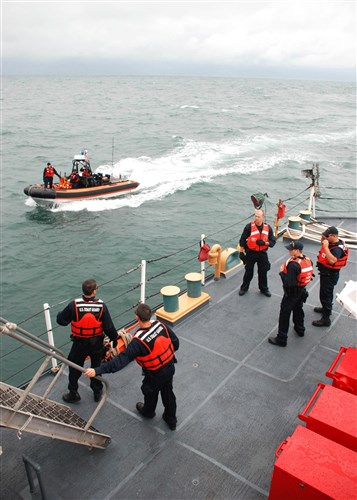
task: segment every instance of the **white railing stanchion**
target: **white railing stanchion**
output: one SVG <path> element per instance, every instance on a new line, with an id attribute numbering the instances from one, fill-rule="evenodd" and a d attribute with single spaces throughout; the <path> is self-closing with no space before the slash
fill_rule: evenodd
<path id="1" fill-rule="evenodd" d="M 140 292 L 140 301 L 141 303 L 145 303 L 146 285 L 146 260 L 142 260 L 141 263 L 141 279 L 140 283 L 141 287 Z"/>
<path id="2" fill-rule="evenodd" d="M 202 285 L 205 285 L 205 261 L 201 262 L 201 274 L 202 278 L 201 281 Z M 203 234 L 201 234 L 200 246 L 202 247 L 204 245 L 204 241 L 205 235 Z"/>
<path id="3" fill-rule="evenodd" d="M 54 341 L 50 314 L 50 307 L 48 303 L 44 303 L 43 305 L 44 309 L 45 320 L 48 337 L 48 342 L 50 345 L 55 347 Z M 52 356 L 51 363 L 52 363 L 52 367 L 51 372 L 56 372 L 60 369 L 59 368 L 57 364 L 57 360 L 53 357 Z"/>

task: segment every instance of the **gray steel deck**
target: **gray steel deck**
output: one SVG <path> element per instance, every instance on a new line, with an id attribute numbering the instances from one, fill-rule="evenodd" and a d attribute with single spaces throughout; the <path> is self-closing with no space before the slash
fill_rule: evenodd
<path id="1" fill-rule="evenodd" d="M 20 441 L 13 430 L 1 429 L 1 498 L 8 499 L 31 498 L 22 458 L 24 454 L 40 465 L 42 478 L 49 499 L 226 499 L 262 499 L 268 496 L 277 447 L 301 422 L 298 415 L 312 395 L 318 382 L 332 383 L 325 375 L 341 346 L 356 345 L 355 331 L 356 321 L 338 303 L 334 305 L 333 322 L 330 328 L 311 327 L 311 321 L 320 317 L 312 310 L 318 303 L 319 280 L 317 275 L 309 287 L 309 298 L 305 305 L 306 333 L 302 339 L 290 328 L 287 348 L 274 347 L 267 342 L 268 336 L 276 334 L 282 288 L 278 273 L 280 264 L 289 256 L 284 247 L 285 240 L 280 239 L 270 253 L 272 268 L 268 276 L 272 297 L 268 298 L 259 293 L 255 276 L 248 294 L 242 297 L 237 295 L 242 279 L 243 267 L 232 277 L 208 284 L 204 290 L 211 295 L 210 304 L 176 326 L 175 330 L 181 341 L 174 383 L 178 406 L 178 426 L 175 432 L 170 431 L 162 419 L 162 405 L 159 401 L 156 418 L 144 421 L 135 411 L 135 403 L 141 400 L 141 370 L 135 362 L 116 374 L 106 376 L 111 387 L 108 401 L 95 422 L 95 427 L 113 438 L 107 450 L 88 449 L 82 446 L 23 433 Z M 85 418 L 93 411 L 94 403 L 88 380 L 82 376 L 80 390 L 83 401 L 72 409 Z M 340 292 L 346 280 L 356 280 L 356 251 L 352 249 L 348 267 L 343 269 L 335 291 Z M 319 245 L 304 240 L 306 253 L 315 261 Z M 356 220 L 333 220 L 334 224 L 356 232 Z M 61 401 L 60 388 L 50 398 Z M 63 393 L 67 386 L 67 378 L 63 377 Z"/>

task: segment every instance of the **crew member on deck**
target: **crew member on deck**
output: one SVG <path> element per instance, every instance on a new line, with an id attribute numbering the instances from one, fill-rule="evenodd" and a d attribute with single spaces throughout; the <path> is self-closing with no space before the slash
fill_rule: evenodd
<path id="1" fill-rule="evenodd" d="M 60 180 L 61 177 L 56 170 L 51 164 L 52 163 L 48 162 L 43 172 L 43 177 L 44 187 L 52 189 L 53 185 L 53 179 L 54 175 L 57 175 Z"/>
<path id="2" fill-rule="evenodd" d="M 280 276 L 282 280 L 284 294 L 281 302 L 278 329 L 278 333 L 276 337 L 269 337 L 268 342 L 274 345 L 284 347 L 287 345 L 288 332 L 291 313 L 293 314 L 293 321 L 295 331 L 299 337 L 303 337 L 305 333 L 303 304 L 307 301 L 308 293 L 305 286 L 311 281 L 313 274 L 313 267 L 310 258 L 302 254 L 303 244 L 299 241 L 292 241 L 286 247 L 289 251 L 290 257 L 280 268 Z"/>
<path id="3" fill-rule="evenodd" d="M 331 226 L 322 233 L 321 242 L 321 247 L 318 255 L 317 264 L 320 276 L 320 289 L 319 296 L 322 307 L 315 307 L 314 311 L 322 314 L 321 319 L 313 321 L 311 325 L 318 327 L 326 327 L 331 325 L 331 321 L 330 317 L 332 313 L 332 309 L 334 294 L 334 288 L 339 279 L 340 269 L 346 265 L 348 260 L 349 250 L 342 240 L 338 237 L 338 230 L 335 226 Z"/>
<path id="4" fill-rule="evenodd" d="M 117 339 L 118 335 L 113 323 L 107 307 L 102 300 L 96 298 L 98 287 L 95 279 L 90 279 L 83 282 L 82 286 L 83 296 L 70 302 L 64 310 L 57 315 L 57 323 L 62 326 L 67 326 L 70 322 L 72 331 L 71 338 L 73 344 L 67 359 L 83 367 L 88 355 L 91 360 L 91 365 L 94 369 L 99 366 L 102 358 L 104 333 L 113 341 L 113 349 L 117 344 Z M 69 382 L 68 386 L 69 392 L 62 396 L 63 400 L 68 403 L 74 403 L 79 402 L 81 398 L 78 392 L 78 381 L 82 372 L 69 366 Z M 103 385 L 100 380 L 94 379 L 89 382 L 94 394 L 94 399 L 97 403 L 101 398 Z"/>
<path id="5" fill-rule="evenodd" d="M 144 403 L 139 402 L 135 405 L 137 410 L 144 418 L 154 418 L 159 392 L 161 397 L 164 408 L 163 419 L 171 430 L 175 430 L 177 421 L 176 416 L 176 399 L 173 389 L 173 376 L 175 372 L 174 364 L 176 360 L 173 352 L 179 349 L 179 340 L 173 331 L 166 325 L 157 320 L 151 321 L 152 310 L 147 304 L 140 304 L 136 310 L 136 318 L 139 324 L 139 328 L 125 350 L 111 360 L 95 368 L 87 369 L 85 376 L 92 377 L 106 373 L 113 373 L 122 369 L 135 359 L 142 368 L 144 378 L 141 389 L 144 395 Z"/>
<path id="6" fill-rule="evenodd" d="M 245 226 L 241 237 L 239 243 L 241 250 L 240 256 L 245 265 L 245 272 L 239 294 L 241 296 L 247 292 L 254 273 L 254 266 L 257 262 L 258 270 L 258 285 L 260 292 L 268 297 L 272 297 L 268 287 L 267 274 L 270 268 L 270 264 L 267 253 L 268 248 L 274 246 L 276 242 L 271 226 L 264 222 L 264 211 L 258 208 L 255 212 L 255 220 Z"/>

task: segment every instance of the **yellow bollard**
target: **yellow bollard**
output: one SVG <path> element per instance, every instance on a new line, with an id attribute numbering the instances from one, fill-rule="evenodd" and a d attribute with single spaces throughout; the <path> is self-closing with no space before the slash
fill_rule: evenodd
<path id="1" fill-rule="evenodd" d="M 214 280 L 219 280 L 220 276 L 220 270 L 221 250 L 221 246 L 218 244 L 214 244 L 216 245 L 213 245 L 209 252 L 208 263 L 210 265 L 216 266 L 215 267 L 214 276 Z"/>

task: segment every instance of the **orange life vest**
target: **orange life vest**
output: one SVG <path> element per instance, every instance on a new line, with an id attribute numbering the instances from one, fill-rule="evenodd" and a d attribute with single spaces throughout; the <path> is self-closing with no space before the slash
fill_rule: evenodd
<path id="1" fill-rule="evenodd" d="M 266 250 L 269 246 L 269 228 L 268 224 L 264 223 L 263 226 L 262 232 L 260 233 L 254 221 L 252 221 L 251 224 L 251 231 L 250 235 L 247 240 L 247 245 L 250 250 L 257 251 L 261 251 Z M 267 244 L 259 247 L 256 243 L 256 242 L 258 239 L 262 239 Z"/>
<path id="2" fill-rule="evenodd" d="M 292 257 L 287 260 L 284 265 L 283 272 L 287 275 L 287 267 L 290 262 L 295 262 L 299 264 L 301 271 L 297 277 L 297 281 L 296 285 L 302 287 L 306 286 L 310 282 L 312 278 L 313 272 L 313 268 L 312 263 L 310 258 L 306 256 L 296 258 Z"/>
<path id="3" fill-rule="evenodd" d="M 102 300 L 86 301 L 81 298 L 75 300 L 74 303 L 76 314 L 76 320 L 71 322 L 72 335 L 75 337 L 86 338 L 90 338 L 98 336 L 101 336 L 103 331 L 101 318 L 102 316 L 104 304 Z"/>
<path id="4" fill-rule="evenodd" d="M 152 371 L 156 371 L 169 363 L 174 358 L 174 348 L 169 334 L 165 325 L 158 321 L 154 321 L 149 329 L 139 330 L 132 336 L 140 341 L 147 347 L 150 352 L 147 356 L 141 356 L 136 358 L 137 363 L 145 369 Z"/>
<path id="5" fill-rule="evenodd" d="M 46 166 L 45 171 L 45 177 L 54 177 L 54 168 L 51 166 Z"/>
<path id="6" fill-rule="evenodd" d="M 339 247 L 343 252 L 343 256 L 337 259 L 337 261 L 333 264 L 329 263 L 326 256 L 325 250 L 323 244 L 321 247 L 318 255 L 317 262 L 327 268 L 331 269 L 338 270 L 346 266 L 349 254 L 349 249 L 341 239 L 339 242 L 334 244 L 329 245 L 330 252 L 334 248 Z"/>

